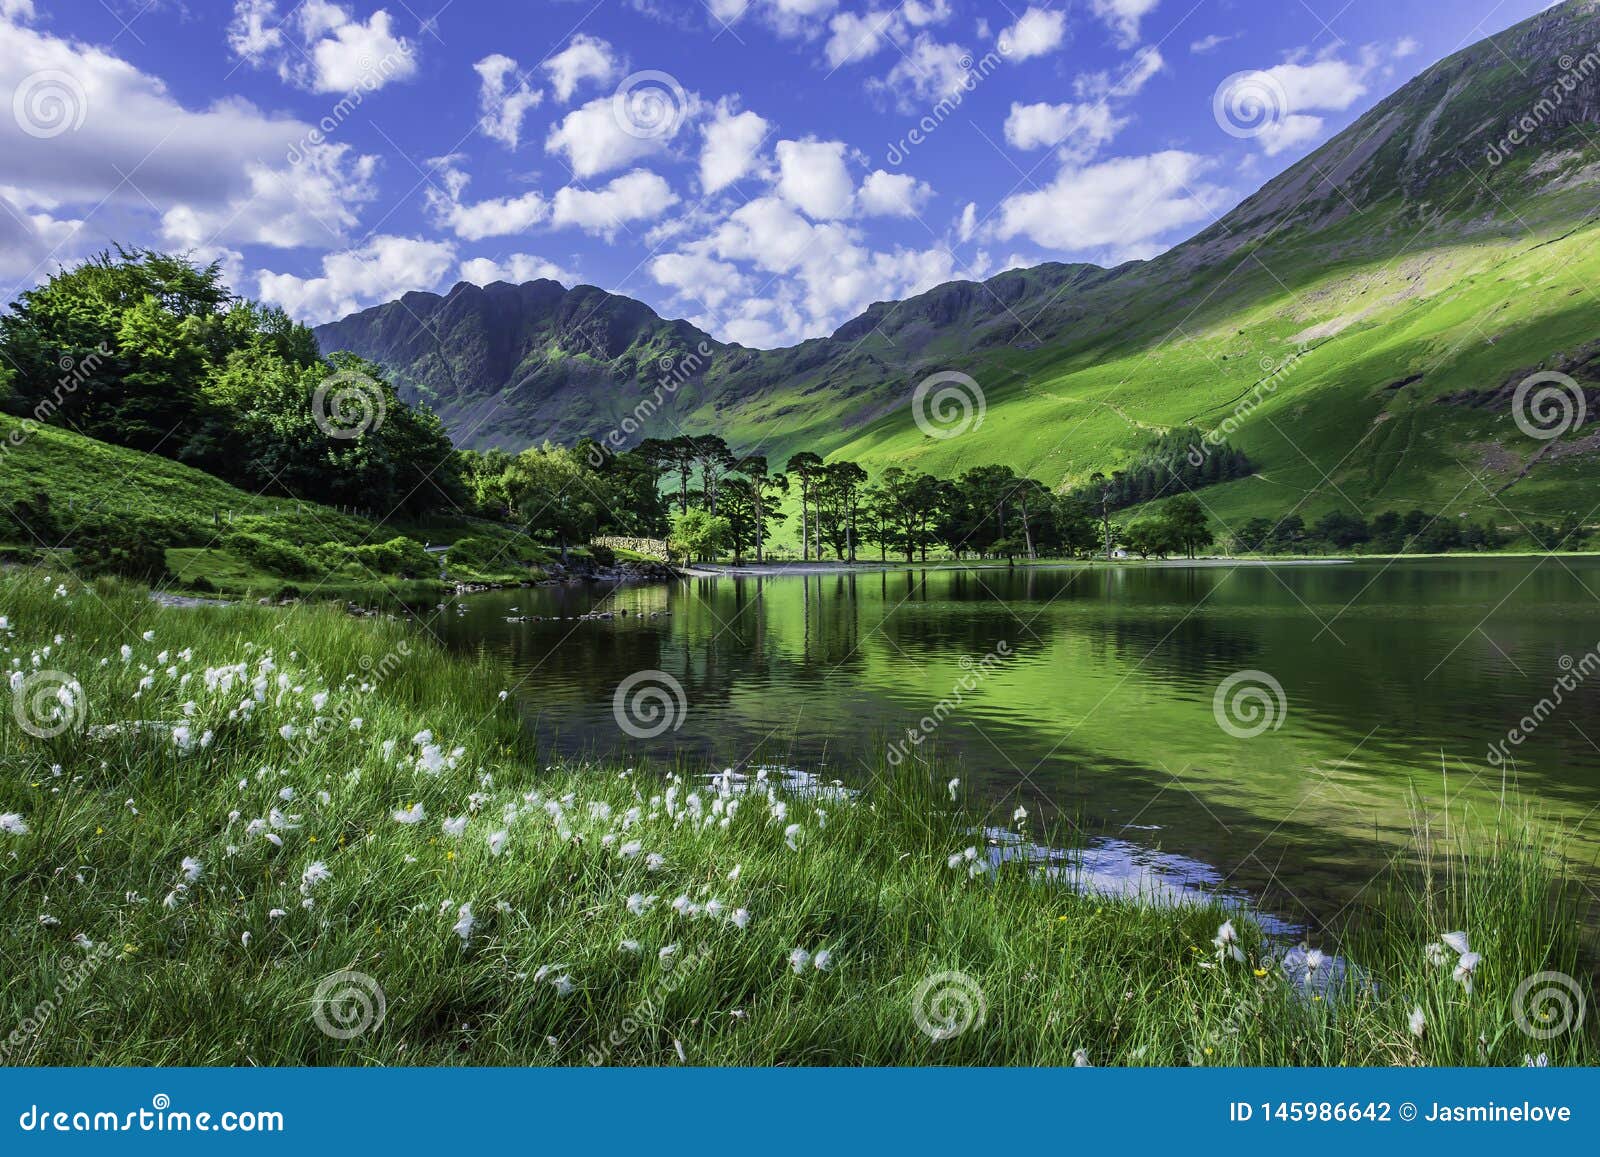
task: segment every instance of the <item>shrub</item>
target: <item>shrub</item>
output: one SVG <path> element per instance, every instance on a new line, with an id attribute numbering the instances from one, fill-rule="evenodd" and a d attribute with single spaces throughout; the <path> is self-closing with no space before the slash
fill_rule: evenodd
<path id="1" fill-rule="evenodd" d="M 321 548 L 323 555 L 337 565 L 354 564 L 361 570 L 383 575 L 411 578 L 437 578 L 441 562 L 416 540 L 401 535 L 382 543 L 351 546 L 335 543 L 327 543 Z"/>
<path id="2" fill-rule="evenodd" d="M 308 577 L 316 575 L 322 568 L 301 548 L 265 534 L 236 530 L 225 537 L 224 544 L 227 548 L 260 568 L 275 574 L 296 577 Z"/>
<path id="3" fill-rule="evenodd" d="M 72 542 L 72 550 L 80 572 L 88 576 L 113 575 L 149 582 L 157 582 L 167 577 L 166 544 L 149 537 L 135 529 L 133 533 L 115 531 L 109 528 L 98 528 L 75 536 Z"/>

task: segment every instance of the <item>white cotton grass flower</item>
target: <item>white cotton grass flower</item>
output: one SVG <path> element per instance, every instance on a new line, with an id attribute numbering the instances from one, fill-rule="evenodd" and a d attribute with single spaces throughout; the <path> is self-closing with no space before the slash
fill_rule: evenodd
<path id="1" fill-rule="evenodd" d="M 1424 1013 L 1420 1006 L 1415 1006 L 1411 1011 L 1408 1018 L 1408 1027 L 1411 1034 L 1420 1039 L 1424 1034 L 1426 1022 Z"/>
<path id="2" fill-rule="evenodd" d="M 791 850 L 795 851 L 799 851 L 799 840 L 802 830 L 801 825 L 794 823 L 789 825 L 785 828 L 784 835 L 784 841 Z"/>
<path id="3" fill-rule="evenodd" d="M 274 908 L 268 911 L 268 918 L 272 920 L 280 919 L 287 915 L 287 910 L 280 908 Z"/>
<path id="4" fill-rule="evenodd" d="M 1442 943 L 1459 955 L 1465 955 L 1471 952 L 1468 935 L 1464 930 L 1442 934 L 1441 939 Z"/>
<path id="5" fill-rule="evenodd" d="M 652 853 L 646 856 L 645 865 L 648 871 L 653 872 L 659 871 L 665 867 L 665 858 L 662 854 L 656 853 Z"/>
<path id="6" fill-rule="evenodd" d="M 621 941 L 620 946 L 621 951 L 630 954 L 637 954 L 642 951 L 642 947 L 639 941 L 630 939 Z"/>
<path id="7" fill-rule="evenodd" d="M 742 907 L 737 909 L 730 915 L 730 922 L 741 931 L 750 925 L 751 915 L 747 909 Z"/>
<path id="8" fill-rule="evenodd" d="M 742 872 L 742 863 L 736 865 L 727 875 L 727 880 L 731 882 L 738 880 Z"/>
<path id="9" fill-rule="evenodd" d="M 184 857 L 180 865 L 185 881 L 191 884 L 198 882 L 203 872 L 203 866 L 200 860 L 193 857 Z"/>
<path id="10" fill-rule="evenodd" d="M 476 921 L 471 909 L 471 903 L 460 905 L 457 915 L 459 917 L 451 929 L 461 940 L 464 946 L 469 943 Z"/>
<path id="11" fill-rule="evenodd" d="M 394 811 L 391 815 L 395 821 L 404 825 L 414 825 L 420 823 L 425 817 L 425 810 L 423 804 L 419 802 L 407 808 Z"/>
<path id="12" fill-rule="evenodd" d="M 1238 935 L 1231 921 L 1227 920 L 1219 927 L 1217 936 L 1212 940 L 1217 949 L 1218 960 L 1223 960 L 1229 957 L 1238 962 L 1243 962 L 1245 958 L 1244 954 L 1238 944 Z"/>
<path id="13" fill-rule="evenodd" d="M 1439 942 L 1431 942 L 1426 945 L 1424 950 L 1426 958 L 1431 965 L 1441 967 L 1448 963 L 1447 947 Z"/>
<path id="14" fill-rule="evenodd" d="M 818 971 L 826 972 L 832 967 L 832 952 L 828 949 L 821 949 L 814 954 L 812 958 L 812 965 Z"/>
<path id="15" fill-rule="evenodd" d="M 251 932 L 247 930 L 241 934 L 241 946 L 248 948 L 251 942 L 252 938 Z"/>
<path id="16" fill-rule="evenodd" d="M 576 988 L 570 975 L 563 974 L 550 979 L 549 983 L 554 987 L 558 996 L 564 998 L 571 995 Z"/>
<path id="17" fill-rule="evenodd" d="M 442 824 L 442 830 L 445 835 L 454 838 L 460 838 L 464 833 L 468 824 L 468 817 L 447 817 Z"/>
<path id="18" fill-rule="evenodd" d="M 502 854 L 508 838 L 508 831 L 500 830 L 491 834 L 487 840 L 491 855 L 497 857 Z"/>
<path id="19" fill-rule="evenodd" d="M 1072 1054 L 1073 1060 L 1073 1067 L 1094 1067 L 1090 1060 L 1086 1049 L 1081 1047 L 1074 1050 Z"/>
<path id="20" fill-rule="evenodd" d="M 321 861 L 315 861 L 304 870 L 301 881 L 300 890 L 303 895 L 309 897 L 314 888 L 330 879 L 332 874 L 325 862 Z"/>
<path id="21" fill-rule="evenodd" d="M 28 834 L 30 828 L 19 813 L 2 813 L 0 817 L 0 833 L 19 836 Z"/>
<path id="22" fill-rule="evenodd" d="M 1019 825 L 1023 823 L 1027 820 L 1029 814 L 1025 806 L 1019 805 L 1014 811 L 1012 815 L 1012 821 Z"/>
<path id="23" fill-rule="evenodd" d="M 660 897 L 653 895 L 647 896 L 641 893 L 633 893 L 626 899 L 626 907 L 631 915 L 639 916 L 648 913 Z"/>
<path id="24" fill-rule="evenodd" d="M 630 859 L 634 858 L 640 854 L 642 850 L 642 842 L 637 840 L 631 840 L 621 845 L 617 853 L 624 859 Z"/>
<path id="25" fill-rule="evenodd" d="M 960 782 L 960 778 L 953 778 L 947 783 L 947 788 L 949 799 L 954 803 L 957 799 L 957 792 Z"/>
<path id="26" fill-rule="evenodd" d="M 1462 984 L 1465 991 L 1469 994 L 1473 991 L 1473 975 L 1482 958 L 1480 954 L 1473 952 L 1468 952 L 1460 955 L 1453 973 L 1453 979 Z"/>
<path id="27" fill-rule="evenodd" d="M 80 948 L 86 951 L 92 950 L 96 944 L 82 932 L 77 932 L 72 938 L 72 942 Z"/>
<path id="28" fill-rule="evenodd" d="M 658 960 L 664 964 L 669 963 L 677 954 L 679 947 L 677 944 L 669 944 L 658 950 Z"/>
<path id="29" fill-rule="evenodd" d="M 796 947 L 790 953 L 788 958 L 790 966 L 795 975 L 802 975 L 811 961 L 811 954 L 804 948 Z"/>

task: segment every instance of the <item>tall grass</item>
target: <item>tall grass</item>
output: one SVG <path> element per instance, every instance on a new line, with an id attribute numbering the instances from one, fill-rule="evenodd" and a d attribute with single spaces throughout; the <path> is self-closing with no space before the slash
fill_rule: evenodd
<path id="1" fill-rule="evenodd" d="M 0 807 L 27 831 L 0 835 L 0 911 L 7 967 L 0 979 L 0 1052 L 12 1064 L 1073 1064 L 1514 1064 L 1543 1051 L 1555 1063 L 1594 1063 L 1593 1025 L 1537 1041 L 1517 1030 L 1512 996 L 1526 975 L 1561 970 L 1590 991 L 1577 934 L 1537 835 L 1508 822 L 1475 841 L 1458 832 L 1381 881 L 1339 947 L 1353 964 L 1343 986 L 1297 985 L 1251 920 L 1221 907 L 1164 907 L 1076 893 L 1018 860 L 992 864 L 969 803 L 929 769 L 888 769 L 850 791 L 751 779 L 714 786 L 709 777 L 590 763 L 542 765 L 496 665 L 445 654 L 402 623 L 349 619 L 326 607 L 161 610 L 132 587 L 0 575 L 3 656 L 20 688 L 0 720 Z M 1471 992 L 1425 955 L 1425 944 L 1462 929 L 1482 956 Z M 80 690 L 39 706 L 33 693 L 48 670 L 76 677 Z M 1231 915 L 1244 960 L 1212 944 Z M 316 1000 L 315 996 L 366 983 L 366 1003 Z M 419 804 L 426 818 L 409 826 L 393 818 Z M 1425 1014 L 1420 1038 L 1407 1025 L 1414 1005 Z M 633 895 L 658 898 L 636 915 Z"/>

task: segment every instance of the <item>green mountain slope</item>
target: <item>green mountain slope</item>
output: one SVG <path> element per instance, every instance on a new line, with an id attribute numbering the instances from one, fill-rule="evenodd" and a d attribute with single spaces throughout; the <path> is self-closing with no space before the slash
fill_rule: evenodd
<path id="1" fill-rule="evenodd" d="M 1001 460 L 1057 486 L 1124 463 L 1160 431 L 1193 424 L 1247 451 L 1260 473 L 1207 491 L 1204 500 L 1225 521 L 1297 507 L 1308 517 L 1333 507 L 1493 511 L 1502 521 L 1592 507 L 1600 443 L 1600 232 L 1600 0 L 1571 0 L 1432 67 L 1196 237 L 1154 260 L 1115 268 L 1051 265 L 938 288 L 906 302 L 878 305 L 831 336 L 782 351 L 754 351 L 716 343 L 691 327 L 594 288 L 459 286 L 446 298 L 417 294 L 318 330 L 325 349 L 348 348 L 384 363 L 402 384 L 440 409 L 460 443 L 511 446 L 606 433 L 667 377 L 681 386 L 638 436 L 717 431 L 738 447 L 780 457 L 805 446 L 879 466 L 894 462 L 942 474 Z M 1574 377 L 1595 420 L 1550 441 L 1527 436 L 1513 419 L 1515 387 L 1538 370 Z M 954 438 L 931 437 L 913 419 L 915 385 L 940 371 L 960 371 L 977 381 L 985 407 L 983 423 Z"/>

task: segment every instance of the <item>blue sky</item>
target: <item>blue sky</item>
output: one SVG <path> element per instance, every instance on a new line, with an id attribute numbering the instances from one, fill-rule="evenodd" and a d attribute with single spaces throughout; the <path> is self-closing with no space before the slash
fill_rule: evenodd
<path id="1" fill-rule="evenodd" d="M 1432 62 L 1549 6 L 1536 0 L 859 0 L 85 0 L 0 0 L 0 300 L 115 240 L 183 251 L 222 261 L 234 288 L 319 323 L 414 290 L 546 276 L 625 293 L 726 339 L 768 348 L 827 333 L 872 302 L 1047 260 L 1119 261 L 1150 256 L 1196 232 Z"/>

